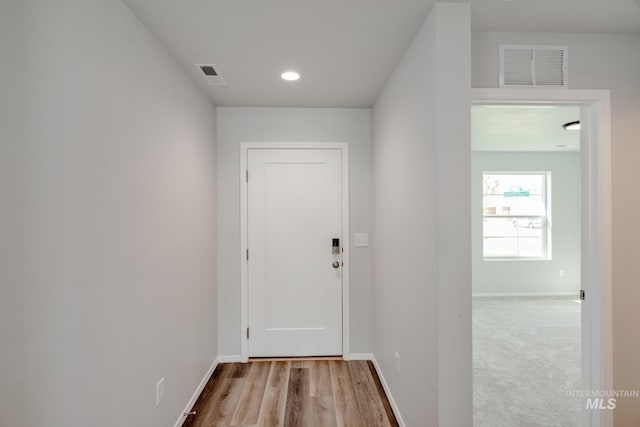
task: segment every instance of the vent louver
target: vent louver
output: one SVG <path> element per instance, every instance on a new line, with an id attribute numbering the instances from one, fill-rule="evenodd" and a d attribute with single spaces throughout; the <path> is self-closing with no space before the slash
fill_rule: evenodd
<path id="1" fill-rule="evenodd" d="M 213 66 L 200 66 L 201 69 L 206 76 L 216 76 L 218 75 Z"/>
<path id="2" fill-rule="evenodd" d="M 500 87 L 563 88 L 568 88 L 567 75 L 567 60 L 568 48 L 564 46 L 540 46 L 518 45 L 500 45 Z"/>
<path id="3" fill-rule="evenodd" d="M 212 64 L 194 64 L 199 70 L 208 84 L 214 86 L 223 86 L 227 84 L 226 82 L 220 73 L 216 65 Z"/>

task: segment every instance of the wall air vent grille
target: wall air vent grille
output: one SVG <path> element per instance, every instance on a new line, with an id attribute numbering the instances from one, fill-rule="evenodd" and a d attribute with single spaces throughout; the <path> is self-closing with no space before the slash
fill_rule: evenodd
<path id="1" fill-rule="evenodd" d="M 223 86 L 227 84 L 216 65 L 212 64 L 194 64 L 198 69 L 200 73 L 208 84 L 214 86 Z"/>
<path id="2" fill-rule="evenodd" d="M 500 87 L 523 88 L 568 88 L 567 73 L 568 47 L 562 46 L 504 45 L 500 45 Z"/>
<path id="3" fill-rule="evenodd" d="M 218 75 L 213 66 L 200 66 L 201 69 L 206 76 L 216 76 Z"/>

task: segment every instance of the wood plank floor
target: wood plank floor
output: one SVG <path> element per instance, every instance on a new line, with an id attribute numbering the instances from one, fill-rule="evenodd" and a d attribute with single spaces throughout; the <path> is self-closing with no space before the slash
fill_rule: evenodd
<path id="1" fill-rule="evenodd" d="M 357 427 L 398 426 L 372 362 L 368 361 L 319 360 L 269 360 L 265 361 L 252 361 L 246 364 L 236 363 L 222 364 L 218 366 L 205 387 L 193 409 L 197 413 L 188 417 L 183 426 L 192 427 L 212 426 L 307 427 Z"/>

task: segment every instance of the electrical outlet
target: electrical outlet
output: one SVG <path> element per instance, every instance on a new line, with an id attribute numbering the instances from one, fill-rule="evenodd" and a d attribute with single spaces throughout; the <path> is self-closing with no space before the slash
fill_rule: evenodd
<path id="1" fill-rule="evenodd" d="M 156 407 L 158 407 L 164 399 L 165 395 L 165 379 L 163 376 L 158 382 L 156 386 Z"/>
<path id="2" fill-rule="evenodd" d="M 395 361 L 395 368 L 397 373 L 399 374 L 400 372 L 400 356 L 398 352 L 396 350 L 394 355 Z"/>
<path id="3" fill-rule="evenodd" d="M 564 269 L 560 269 L 558 273 L 560 278 L 563 278 L 565 275 Z"/>

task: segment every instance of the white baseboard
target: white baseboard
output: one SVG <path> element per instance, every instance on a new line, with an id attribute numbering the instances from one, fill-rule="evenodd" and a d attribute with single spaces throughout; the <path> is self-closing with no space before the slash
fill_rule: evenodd
<path id="1" fill-rule="evenodd" d="M 243 361 L 241 355 L 229 355 L 225 356 L 218 356 L 217 360 L 219 364 L 220 363 L 238 363 Z"/>
<path id="2" fill-rule="evenodd" d="M 216 358 L 206 373 L 184 409 L 180 415 L 174 426 L 175 427 L 181 427 L 186 419 L 188 417 L 183 414 L 188 413 L 192 409 L 201 393 L 214 371 L 218 364 L 220 363 L 219 358 Z"/>
<path id="3" fill-rule="evenodd" d="M 566 296 L 579 297 L 579 291 L 573 292 L 526 292 L 522 293 L 504 292 L 490 292 L 472 293 L 472 297 L 543 297 Z"/>
<path id="4" fill-rule="evenodd" d="M 371 353 L 351 353 L 347 355 L 343 355 L 343 359 L 347 361 L 352 360 L 374 360 L 374 355 Z"/>
<path id="5" fill-rule="evenodd" d="M 351 353 L 343 356 L 344 360 L 369 360 L 373 362 L 377 374 L 383 387 L 385 393 L 390 404 L 397 421 L 400 427 L 406 427 L 404 422 L 397 406 L 394 400 L 389 387 L 384 377 L 380 367 L 373 353 Z"/>
<path id="6" fill-rule="evenodd" d="M 373 355 L 372 361 L 382 385 L 385 393 L 388 399 L 394 414 L 398 423 L 400 427 L 406 427 L 402 417 L 395 401 L 392 396 L 391 391 L 385 379 L 380 366 L 377 361 Z"/>

